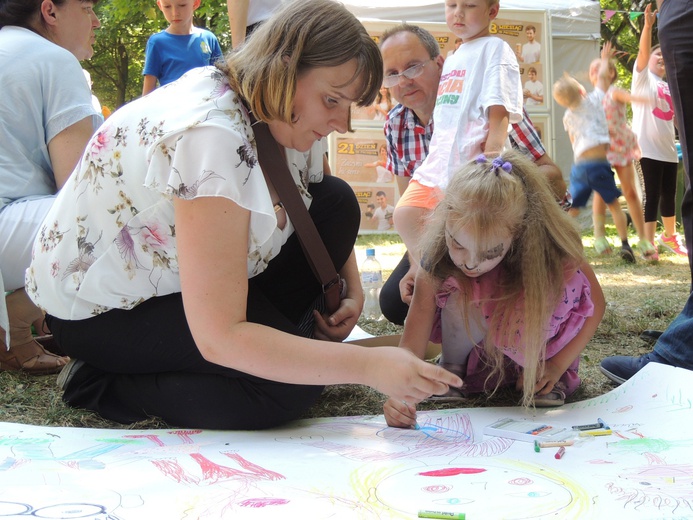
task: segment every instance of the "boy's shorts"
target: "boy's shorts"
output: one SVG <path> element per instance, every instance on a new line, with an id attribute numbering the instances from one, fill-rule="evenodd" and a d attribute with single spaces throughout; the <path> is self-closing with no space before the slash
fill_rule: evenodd
<path id="1" fill-rule="evenodd" d="M 600 195 L 607 205 L 610 204 L 620 196 L 621 192 L 616 186 L 614 178 L 614 174 L 608 161 L 604 160 L 589 160 L 574 164 L 571 169 L 569 190 L 573 198 L 572 208 L 581 208 L 585 206 L 592 192 L 595 191 Z"/>
<path id="2" fill-rule="evenodd" d="M 397 203 L 397 207 L 415 207 L 433 210 L 443 198 L 443 193 L 441 189 L 437 187 L 429 187 L 421 184 L 415 180 L 410 180 L 405 192 Z"/>

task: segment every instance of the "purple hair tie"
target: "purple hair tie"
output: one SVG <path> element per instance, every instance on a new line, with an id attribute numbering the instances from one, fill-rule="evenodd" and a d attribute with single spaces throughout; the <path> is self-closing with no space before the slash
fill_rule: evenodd
<path id="1" fill-rule="evenodd" d="M 508 173 L 510 173 L 512 169 L 512 165 L 509 161 L 504 161 L 502 157 L 498 156 L 492 160 L 492 169 L 497 175 L 499 174 L 498 170 L 499 168 L 503 170 Z M 484 153 L 477 156 L 475 162 L 478 164 L 485 164 L 488 160 Z"/>
<path id="2" fill-rule="evenodd" d="M 492 162 L 493 169 L 497 175 L 499 174 L 498 170 L 499 168 L 503 170 L 508 173 L 510 173 L 512 169 L 511 163 L 507 161 L 504 161 L 502 157 L 498 156 Z"/>

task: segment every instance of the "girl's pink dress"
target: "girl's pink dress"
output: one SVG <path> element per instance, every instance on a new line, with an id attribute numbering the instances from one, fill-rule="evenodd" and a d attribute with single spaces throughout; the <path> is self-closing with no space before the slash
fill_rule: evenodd
<path id="1" fill-rule="evenodd" d="M 547 334 L 546 359 L 550 359 L 575 337 L 582 328 L 586 320 L 594 311 L 589 280 L 579 269 L 565 284 L 563 297 L 558 304 L 548 325 Z M 469 354 L 462 392 L 475 393 L 494 388 L 496 383 L 496 379 L 485 380 L 491 371 L 486 361 L 483 346 L 475 346 Z M 513 344 L 500 347 L 506 357 L 505 373 L 501 377 L 503 386 L 513 384 L 517 381 L 520 369 L 524 364 L 523 346 L 522 339 L 524 320 L 522 316 L 522 301 L 516 305 L 517 315 L 515 336 L 516 340 Z M 489 300 L 498 286 L 497 280 L 500 272 L 500 266 L 492 271 L 474 280 L 472 284 L 472 304 L 480 306 L 485 320 L 489 320 L 495 309 L 496 303 Z M 575 359 L 560 379 L 566 390 L 566 396 L 571 394 L 579 387 L 580 379 L 577 374 L 579 359 Z M 455 278 L 451 277 L 443 282 L 441 289 L 436 295 L 436 302 L 439 309 L 445 307 L 448 297 L 455 291 L 462 290 Z M 435 343 L 442 343 L 441 311 L 438 310 L 430 338 Z M 443 351 L 447 347 L 443 344 Z"/>
<path id="2" fill-rule="evenodd" d="M 613 92 L 615 87 L 611 86 L 607 91 L 603 99 L 603 105 L 605 112 L 611 141 L 609 149 L 607 153 L 607 158 L 612 166 L 625 166 L 629 164 L 634 160 L 639 160 L 641 157 L 641 152 L 636 135 L 629 126 L 626 117 L 626 105 L 613 99 Z"/>

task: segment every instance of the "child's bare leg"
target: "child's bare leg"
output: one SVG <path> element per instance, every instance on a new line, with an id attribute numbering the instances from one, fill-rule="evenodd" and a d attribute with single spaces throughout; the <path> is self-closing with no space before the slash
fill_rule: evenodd
<path id="1" fill-rule="evenodd" d="M 627 241 L 627 219 L 620 205 L 618 197 L 611 202 L 607 205 L 611 213 L 613 221 L 620 239 Z"/>
<path id="2" fill-rule="evenodd" d="M 605 236 L 606 205 L 602 197 L 595 191 L 593 194 L 592 211 L 592 215 L 594 234 L 594 248 L 599 255 L 610 255 L 612 252 L 611 245 Z"/>
<path id="3" fill-rule="evenodd" d="M 621 189 L 628 206 L 633 224 L 640 240 L 647 240 L 647 236 L 645 232 L 645 225 L 642 204 L 638 195 L 635 184 L 635 169 L 632 162 L 625 166 L 618 166 L 615 168 L 620 181 Z"/>
<path id="4" fill-rule="evenodd" d="M 606 206 L 601 196 L 596 192 L 593 193 L 592 210 L 594 234 L 595 239 L 605 236 L 605 228 Z"/>
<path id="5" fill-rule="evenodd" d="M 670 237 L 674 236 L 676 232 L 676 219 L 675 215 L 670 217 L 662 217 L 662 222 L 664 229 L 665 236 Z"/>
<path id="6" fill-rule="evenodd" d="M 627 231 L 627 220 L 625 214 L 621 208 L 618 197 L 608 204 L 607 205 L 610 211 L 621 242 L 620 257 L 630 263 L 635 263 L 635 256 L 628 242 Z"/>

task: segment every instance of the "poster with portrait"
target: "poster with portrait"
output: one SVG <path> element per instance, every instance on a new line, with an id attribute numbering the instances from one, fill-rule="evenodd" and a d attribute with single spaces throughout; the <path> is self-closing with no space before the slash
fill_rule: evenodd
<path id="1" fill-rule="evenodd" d="M 385 186 L 354 184 L 352 187 L 359 203 L 361 218 L 361 222 L 359 231 L 364 234 L 371 233 L 395 233 L 392 218 L 396 201 L 396 185 Z"/>
<path id="2" fill-rule="evenodd" d="M 520 69 L 524 97 L 525 107 L 528 111 L 539 110 L 544 110 L 550 107 L 550 84 L 552 76 L 550 68 L 551 43 L 546 16 L 546 11 L 529 11 L 507 10 L 501 9 L 497 18 L 491 23 L 490 30 L 491 34 L 502 38 L 511 46 L 517 58 Z"/>
<path id="3" fill-rule="evenodd" d="M 361 209 L 361 232 L 394 232 L 392 225 L 392 213 L 399 197 L 397 186 L 393 174 L 386 168 L 387 154 L 386 142 L 382 130 L 374 128 L 361 128 L 350 134 L 331 134 L 329 141 L 329 151 L 330 165 L 333 175 L 341 178 L 350 184 L 357 196 Z"/>

